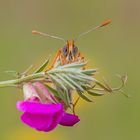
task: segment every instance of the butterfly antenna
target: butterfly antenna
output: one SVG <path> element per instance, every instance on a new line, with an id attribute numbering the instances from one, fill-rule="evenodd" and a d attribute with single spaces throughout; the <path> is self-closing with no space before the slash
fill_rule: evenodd
<path id="1" fill-rule="evenodd" d="M 78 39 L 85 35 L 97 29 L 105 26 L 111 23 L 111 20 L 107 20 L 105 21 L 99 25 L 90 29 L 85 32 L 81 33 L 75 40 L 75 42 L 78 40 L 80 40 Z"/>
<path id="2" fill-rule="evenodd" d="M 34 30 L 33 29 L 32 34 L 37 35 L 39 35 L 49 37 L 51 38 L 60 40 L 66 43 L 66 40 L 60 37 L 55 36 L 51 35 L 41 32 Z"/>

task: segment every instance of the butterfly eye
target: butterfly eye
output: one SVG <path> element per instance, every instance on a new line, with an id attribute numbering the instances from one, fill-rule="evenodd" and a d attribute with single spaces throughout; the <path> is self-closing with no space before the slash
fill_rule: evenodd
<path id="1" fill-rule="evenodd" d="M 73 49 L 72 54 L 73 52 L 73 56 L 75 56 L 78 52 L 78 47 L 74 46 Z"/>
<path id="2" fill-rule="evenodd" d="M 67 56 L 68 54 L 68 46 L 64 46 L 63 48 L 63 52 L 64 56 Z"/>

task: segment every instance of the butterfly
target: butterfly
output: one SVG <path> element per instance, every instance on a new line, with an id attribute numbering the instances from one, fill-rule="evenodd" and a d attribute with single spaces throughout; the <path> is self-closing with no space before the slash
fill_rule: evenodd
<path id="1" fill-rule="evenodd" d="M 80 52 L 78 47 L 75 44 L 76 41 L 83 36 L 95 30 L 105 26 L 109 24 L 110 22 L 111 24 L 111 20 L 107 20 L 105 21 L 99 25 L 90 29 L 85 32 L 81 33 L 76 39 L 72 40 L 66 40 L 60 37 L 47 34 L 47 33 L 40 32 L 35 30 L 32 31 L 32 34 L 44 36 L 60 40 L 64 42 L 65 43 L 64 47 L 63 47 L 58 50 L 53 62 L 51 68 L 55 67 L 58 62 L 60 62 L 60 65 L 64 65 L 70 63 L 80 61 L 84 61 L 84 56 L 82 56 Z"/>

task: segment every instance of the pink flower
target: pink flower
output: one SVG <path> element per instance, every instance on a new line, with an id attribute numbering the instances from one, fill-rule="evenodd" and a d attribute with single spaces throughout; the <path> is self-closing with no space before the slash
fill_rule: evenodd
<path id="1" fill-rule="evenodd" d="M 40 82 L 37 82 L 33 83 L 27 83 L 23 85 L 24 97 L 25 95 L 25 101 L 19 101 L 17 102 L 17 106 L 18 110 L 22 111 L 23 113 L 22 117 L 21 115 L 21 120 L 26 124 L 31 127 L 36 129 L 40 131 L 44 131 L 47 132 L 52 130 L 59 124 L 65 126 L 72 126 L 79 122 L 80 120 L 78 117 L 78 116 L 72 114 L 66 113 L 64 109 L 63 104 L 59 103 L 58 103 L 57 99 L 52 95 L 54 94 L 50 94 L 46 87 L 41 83 Z"/>

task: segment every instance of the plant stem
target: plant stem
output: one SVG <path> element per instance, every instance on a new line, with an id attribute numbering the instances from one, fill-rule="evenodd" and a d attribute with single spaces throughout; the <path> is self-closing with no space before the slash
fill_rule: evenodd
<path id="1" fill-rule="evenodd" d="M 35 79 L 41 78 L 45 78 L 46 76 L 45 72 L 39 72 L 41 73 L 37 73 L 26 76 L 16 79 L 12 80 L 2 81 L 0 83 L 0 88 L 3 87 L 12 86 L 16 86 L 24 82 L 25 82 Z"/>

